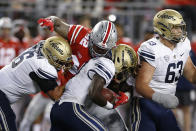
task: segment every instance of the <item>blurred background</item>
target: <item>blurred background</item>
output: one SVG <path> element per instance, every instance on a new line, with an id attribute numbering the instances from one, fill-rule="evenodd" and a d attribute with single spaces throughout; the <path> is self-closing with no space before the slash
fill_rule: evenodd
<path id="1" fill-rule="evenodd" d="M 194 54 L 196 50 L 196 0 L 0 0 L 0 69 L 7 64 L 25 49 L 35 44 L 40 40 L 47 38 L 53 34 L 47 30 L 38 26 L 37 21 L 39 18 L 54 15 L 63 19 L 70 24 L 79 24 L 91 28 L 99 21 L 105 19 L 109 20 L 115 23 L 117 27 L 119 43 L 127 43 L 137 50 L 141 42 L 152 37 L 153 31 L 152 23 L 153 17 L 156 13 L 158 11 L 162 9 L 169 8 L 179 11 L 183 16 L 187 26 L 188 37 L 191 41 L 192 47 L 192 60 L 195 60 Z M 179 84 L 178 89 L 184 93 L 188 94 L 185 99 L 183 93 L 182 101 L 188 100 L 181 104 L 178 109 L 174 111 L 183 131 L 196 131 L 196 119 L 195 113 L 196 109 L 195 92 L 195 85 L 191 85 L 184 83 L 186 84 Z M 15 110 L 18 115 L 17 121 L 19 124 L 25 111 L 21 112 L 22 109 L 16 108 Z M 2 44 L 8 44 L 11 49 L 7 47 L 2 48 Z M 182 87 L 189 87 L 183 91 Z M 28 105 L 27 101 L 26 105 Z"/>
<path id="2" fill-rule="evenodd" d="M 25 20 L 30 31 L 31 36 L 34 37 L 37 35 L 37 25 L 36 21 L 41 17 L 46 17 L 50 15 L 55 15 L 64 19 L 69 23 L 78 24 L 82 21 L 87 24 L 94 25 L 98 21 L 104 19 L 108 19 L 123 25 L 124 36 L 131 38 L 132 42 L 136 44 L 143 39 L 145 32 L 152 30 L 152 19 L 155 13 L 159 10 L 165 8 L 172 8 L 177 10 L 182 13 L 187 24 L 187 29 L 191 38 L 193 34 L 196 30 L 196 25 L 192 23 L 196 23 L 196 19 L 195 14 L 196 10 L 195 5 L 196 7 L 196 0 L 0 0 L 0 17 L 9 16 L 13 21 L 17 19 L 21 19 Z M 89 21 L 90 23 L 86 22 Z"/>

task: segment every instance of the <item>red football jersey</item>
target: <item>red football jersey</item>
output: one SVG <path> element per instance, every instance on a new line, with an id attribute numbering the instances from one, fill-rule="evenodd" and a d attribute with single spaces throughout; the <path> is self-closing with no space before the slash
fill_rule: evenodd
<path id="1" fill-rule="evenodd" d="M 12 60 L 13 59 L 18 55 L 18 48 L 17 43 L 16 43 L 11 40 L 10 40 L 7 42 L 3 41 L 0 37 L 0 69 L 4 67 L 4 66 L 9 64 Z"/>
<path id="2" fill-rule="evenodd" d="M 84 64 L 91 58 L 90 55 L 88 47 L 89 41 L 89 34 L 91 30 L 83 26 L 79 25 L 71 25 L 71 26 L 69 30 L 67 38 L 68 38 L 68 41 L 70 44 L 72 51 L 73 62 L 74 64 L 72 68 L 72 69 L 69 70 L 69 72 L 67 72 L 65 76 L 66 82 L 70 79 L 76 74 L 78 73 L 78 71 L 83 64 Z"/>

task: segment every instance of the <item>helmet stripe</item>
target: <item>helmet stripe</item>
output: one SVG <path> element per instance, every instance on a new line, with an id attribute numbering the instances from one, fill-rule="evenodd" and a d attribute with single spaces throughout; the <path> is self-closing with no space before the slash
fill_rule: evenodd
<path id="1" fill-rule="evenodd" d="M 103 46 L 105 46 L 107 41 L 109 37 L 109 35 L 111 31 L 112 24 L 113 23 L 109 22 L 108 23 L 107 29 L 105 37 L 103 41 Z"/>

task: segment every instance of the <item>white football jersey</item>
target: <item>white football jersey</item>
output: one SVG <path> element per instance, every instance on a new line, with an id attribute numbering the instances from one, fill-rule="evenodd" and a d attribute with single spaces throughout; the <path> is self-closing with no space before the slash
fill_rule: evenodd
<path id="1" fill-rule="evenodd" d="M 191 49 L 190 42 L 188 38 L 186 38 L 184 42 L 179 42 L 173 50 L 172 50 L 160 42 L 159 38 L 155 37 L 153 38 L 148 40 L 141 44 L 141 45 L 138 51 L 138 56 L 139 54 L 140 58 L 145 60 L 146 61 L 155 68 L 155 71 L 149 86 L 155 91 L 160 92 L 166 94 L 175 94 L 176 89 L 176 85 L 180 76 L 182 75 L 185 64 L 189 55 L 189 53 Z"/>
<path id="2" fill-rule="evenodd" d="M 47 59 L 42 55 L 40 50 L 42 45 L 42 43 L 40 43 L 30 48 L 25 51 L 20 55 L 14 59 L 11 63 L 0 70 L 0 90 L 4 92 L 8 98 L 11 104 L 15 102 L 24 95 L 27 94 L 32 94 L 36 93 L 40 90 L 38 85 L 31 79 L 29 75 L 31 72 L 35 72 L 40 78 L 47 79 L 56 79 L 57 77 L 57 72 L 55 68 L 51 65 L 49 64 Z"/>
<path id="3" fill-rule="evenodd" d="M 84 105 L 85 100 L 89 92 L 89 88 L 93 77 L 95 73 L 96 73 L 105 79 L 106 83 L 104 87 L 107 87 L 108 85 L 111 81 L 115 73 L 115 68 L 114 63 L 110 60 L 106 58 L 102 57 L 97 58 L 91 59 L 81 68 L 81 69 L 78 74 L 76 74 L 71 80 L 70 79 L 66 85 L 65 90 L 65 91 L 60 99 L 61 100 L 60 103 L 63 102 L 72 102 Z"/>

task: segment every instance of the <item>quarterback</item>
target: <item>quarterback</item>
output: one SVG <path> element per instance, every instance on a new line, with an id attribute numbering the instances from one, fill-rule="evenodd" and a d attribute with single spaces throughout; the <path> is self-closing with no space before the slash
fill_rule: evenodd
<path id="1" fill-rule="evenodd" d="M 191 60 L 189 53 L 191 48 L 190 44 L 190 40 L 186 36 L 186 25 L 181 14 L 175 10 L 169 9 L 159 11 L 154 17 L 153 22 L 154 31 L 158 34 L 156 36 L 142 43 L 138 51 L 140 58 L 141 63 L 141 67 L 136 78 L 136 91 L 144 97 L 135 97 L 133 104 L 132 131 L 147 131 L 145 130 L 153 131 L 179 131 L 180 129 L 177 124 L 176 120 L 170 108 L 175 108 L 178 104 L 178 100 L 175 94 L 176 89 L 176 85 L 180 76 L 182 75 L 188 80 L 193 83 L 196 83 L 196 69 Z"/>
<path id="2" fill-rule="evenodd" d="M 57 75 L 57 70 L 60 70 L 62 68 L 65 70 L 70 68 L 72 65 L 72 54 L 71 49 L 68 43 L 63 38 L 59 37 L 51 37 L 44 41 L 41 41 L 36 45 L 30 48 L 25 51 L 20 55 L 14 59 L 11 63 L 0 70 L 0 100 L 1 98 L 0 105 L 0 130 L 7 131 L 16 131 L 15 116 L 13 111 L 10 106 L 10 104 L 14 103 L 18 100 L 23 96 L 29 94 L 35 94 L 41 90 L 45 92 L 51 99 L 55 100 L 59 98 L 62 94 L 64 88 L 57 87 L 57 81 L 56 83 Z"/>

